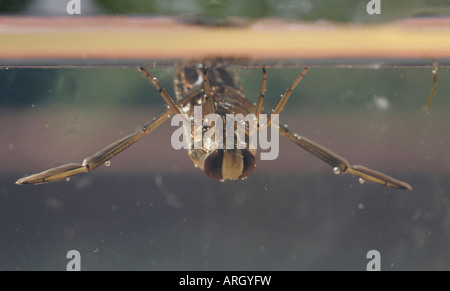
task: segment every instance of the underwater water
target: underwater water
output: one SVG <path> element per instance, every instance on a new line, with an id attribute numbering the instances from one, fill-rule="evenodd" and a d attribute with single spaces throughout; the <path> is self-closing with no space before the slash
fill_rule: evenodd
<path id="1" fill-rule="evenodd" d="M 361 164 L 386 173 L 411 184 L 413 191 L 397 190 L 367 183 L 361 185 L 356 178 L 346 175 L 335 175 L 331 167 L 280 136 L 280 155 L 275 161 L 261 161 L 257 154 L 257 166 L 246 180 L 220 182 L 208 177 L 193 165 L 185 151 L 172 149 L 170 138 L 175 128 L 168 122 L 113 159 L 110 166 L 101 166 L 91 173 L 71 177 L 70 181 L 62 181 L 40 185 L 15 185 L 16 179 L 62 164 L 81 161 L 112 142 L 133 132 L 164 110 L 166 106 L 156 90 L 137 69 L 105 68 L 17 69 L 0 69 L 0 270 L 65 270 L 68 260 L 65 256 L 70 249 L 81 252 L 81 270 L 366 270 L 367 252 L 375 249 L 381 253 L 381 270 L 450 270 L 450 155 L 450 97 L 450 69 L 439 68 L 435 97 L 428 113 L 422 110 L 432 85 L 431 68 L 318 68 L 312 67 L 293 93 L 280 117 L 281 123 L 288 124 L 290 130 L 316 141 L 356 164 Z M 303 68 L 268 69 L 265 111 L 269 111 Z M 241 80 L 248 99 L 256 101 L 261 80 L 261 69 L 234 68 Z M 173 97 L 173 68 L 149 68 Z"/>

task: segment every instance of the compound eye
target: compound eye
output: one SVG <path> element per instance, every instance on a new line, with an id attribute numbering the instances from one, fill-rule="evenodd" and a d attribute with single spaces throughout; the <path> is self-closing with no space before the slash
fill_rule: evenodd
<path id="1" fill-rule="evenodd" d="M 243 171 L 239 178 L 242 179 L 246 177 L 251 173 L 255 166 L 255 158 L 253 154 L 247 149 L 242 149 L 241 152 L 244 164 Z"/>
<path id="2" fill-rule="evenodd" d="M 206 175 L 215 179 L 219 179 L 219 180 L 223 179 L 222 173 L 222 169 L 224 150 L 222 149 L 217 149 L 206 158 L 204 164 L 204 171 Z"/>

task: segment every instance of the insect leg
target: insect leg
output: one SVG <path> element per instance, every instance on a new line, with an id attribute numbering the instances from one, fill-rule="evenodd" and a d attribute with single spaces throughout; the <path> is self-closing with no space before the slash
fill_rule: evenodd
<path id="1" fill-rule="evenodd" d="M 166 90 L 162 87 L 157 79 L 157 78 L 152 75 L 147 71 L 146 71 L 144 67 L 139 67 L 140 71 L 146 76 L 148 80 L 150 80 L 155 87 L 156 88 L 163 99 L 169 107 L 172 110 L 173 114 L 179 114 L 183 116 L 184 117 L 180 110 L 176 105 L 172 98 L 169 95 Z"/>
<path id="2" fill-rule="evenodd" d="M 400 181 L 383 173 L 358 165 L 352 165 L 345 159 L 322 146 L 306 138 L 290 132 L 287 127 L 278 124 L 274 124 L 271 126 L 278 126 L 279 132 L 282 135 L 295 143 L 299 146 L 312 154 L 335 168 L 337 168 L 338 172 L 346 173 L 363 179 L 363 180 L 393 188 L 411 190 L 413 189 L 408 183 Z M 297 78 L 286 92 L 282 99 L 289 97 L 291 91 L 303 77 L 307 69 L 306 67 L 301 74 Z M 253 104 L 246 99 L 236 94 L 236 98 L 251 110 L 253 111 L 257 109 Z M 278 110 L 278 114 L 281 111 L 282 107 Z"/>
<path id="3" fill-rule="evenodd" d="M 280 100 L 273 111 L 272 114 L 278 114 L 282 111 L 290 96 L 293 90 L 303 78 L 307 71 L 308 71 L 308 67 L 305 67 L 299 76 L 295 79 L 291 85 L 285 92 L 282 96 Z M 268 119 L 267 125 L 265 126 L 269 126 L 271 123 L 271 119 Z"/>
<path id="4" fill-rule="evenodd" d="M 22 178 L 16 181 L 16 184 L 38 184 L 60 180 L 75 175 L 92 171 L 96 168 L 112 158 L 139 140 L 139 139 L 148 134 L 158 127 L 165 121 L 168 119 L 171 113 L 171 109 L 168 109 L 153 121 L 143 126 L 142 129 L 115 142 L 93 155 L 84 159 L 82 164 L 73 163 L 60 166 L 35 174 Z"/>
<path id="5" fill-rule="evenodd" d="M 136 142 L 145 135 L 147 135 L 157 128 L 174 114 L 171 108 L 169 108 L 162 113 L 154 120 L 144 125 L 142 129 L 115 142 L 93 155 L 84 159 L 82 164 L 73 163 L 60 166 L 35 174 L 22 178 L 16 181 L 16 184 L 37 184 L 60 180 L 75 175 L 92 171 L 96 168 L 112 158 Z M 179 108 L 176 106 L 184 106 L 196 96 L 195 92 L 174 104 L 174 108 Z"/>
<path id="6" fill-rule="evenodd" d="M 425 111 L 428 111 L 430 107 L 435 94 L 437 81 L 437 74 L 439 67 L 439 66 L 436 60 L 434 58 L 433 61 L 433 68 L 432 72 L 433 76 L 432 87 L 429 95 L 427 99 L 425 104 L 422 109 Z"/>
<path id="7" fill-rule="evenodd" d="M 398 180 L 380 172 L 358 165 L 352 165 L 345 159 L 322 146 L 306 138 L 290 132 L 285 126 L 278 125 L 280 134 L 284 136 L 323 161 L 336 168 L 336 173 L 340 172 L 350 174 L 359 178 L 363 179 L 363 180 L 393 188 L 411 190 L 413 189 L 408 183 Z M 271 126 L 276 126 L 275 124 Z"/>
<path id="8" fill-rule="evenodd" d="M 212 98 L 210 84 L 209 85 L 209 80 L 207 72 L 207 68 L 203 68 L 203 75 L 204 87 L 205 95 L 204 93 L 203 103 L 206 108 L 204 111 L 203 117 L 204 117 L 209 114 L 214 114 L 215 110 L 214 107 L 214 103 Z"/>
<path id="9" fill-rule="evenodd" d="M 307 71 L 308 71 L 308 67 L 305 67 L 299 76 L 295 79 L 291 85 L 285 92 L 278 103 L 273 111 L 273 114 L 278 114 L 282 111 L 290 96 L 293 90 L 297 85 L 303 78 Z"/>
<path id="10" fill-rule="evenodd" d="M 264 95 L 266 90 L 266 86 L 267 74 L 265 68 L 265 67 L 262 68 L 263 74 L 260 90 L 260 94 L 258 97 L 255 112 L 256 117 L 258 120 L 259 122 L 259 116 L 262 112 L 263 105 L 264 99 Z"/>

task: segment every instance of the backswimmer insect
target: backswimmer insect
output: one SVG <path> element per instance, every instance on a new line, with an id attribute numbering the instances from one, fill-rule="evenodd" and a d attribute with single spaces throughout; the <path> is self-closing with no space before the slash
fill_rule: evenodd
<path id="1" fill-rule="evenodd" d="M 81 164 L 73 163 L 60 166 L 16 180 L 16 184 L 38 184 L 65 179 L 78 174 L 90 172 L 102 164 L 108 165 L 111 158 L 115 156 L 136 142 L 144 136 L 149 134 L 172 116 L 177 114 L 190 123 L 194 113 L 194 107 L 201 105 L 203 116 L 214 113 L 225 119 L 226 114 L 253 114 L 258 118 L 262 112 L 267 74 L 264 65 L 262 69 L 262 79 L 259 96 L 255 105 L 245 98 L 242 87 L 237 77 L 230 68 L 219 66 L 206 67 L 201 65 L 193 66 L 185 65 L 177 70 L 174 81 L 176 98 L 176 103 L 157 80 L 143 66 L 138 69 L 151 81 L 169 108 L 161 113 L 158 117 L 142 126 L 140 130 L 115 142 L 93 155 L 84 159 Z M 235 146 L 238 142 L 237 133 L 233 133 L 234 147 L 221 148 L 202 145 L 200 149 L 194 147 L 193 143 L 189 143 L 188 155 L 197 167 L 210 177 L 221 180 L 227 180 L 244 179 L 251 173 L 255 165 L 255 155 L 257 150 L 249 147 L 246 142 L 244 148 Z M 394 188 L 412 190 L 408 183 L 400 181 L 385 174 L 359 165 L 352 165 L 345 159 L 322 146 L 302 136 L 290 132 L 287 127 L 276 123 L 263 124 L 257 119 L 257 131 L 269 126 L 277 126 L 279 134 L 290 140 L 305 150 L 332 166 L 335 174 L 344 173 L 349 174 L 359 178 L 361 183 L 365 181 Z M 282 111 L 292 92 L 307 72 L 307 66 L 286 90 L 272 112 L 277 115 Z M 248 141 L 250 133 L 248 127 L 245 127 L 245 137 Z"/>

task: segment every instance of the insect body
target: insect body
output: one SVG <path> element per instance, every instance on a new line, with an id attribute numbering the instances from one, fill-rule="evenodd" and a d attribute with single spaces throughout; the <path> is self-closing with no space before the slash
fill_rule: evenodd
<path id="1" fill-rule="evenodd" d="M 259 120 L 262 113 L 267 74 L 264 67 L 260 92 L 256 105 L 248 101 L 243 94 L 243 90 L 235 74 L 229 68 L 215 67 L 210 68 L 185 66 L 177 70 L 175 80 L 176 102 L 172 99 L 155 78 L 141 66 L 140 71 L 151 81 L 169 107 L 154 120 L 144 125 L 142 129 L 113 143 L 90 157 L 85 158 L 82 164 L 69 164 L 53 168 L 18 180 L 16 184 L 37 184 L 64 179 L 77 174 L 89 172 L 108 161 L 144 136 L 150 133 L 173 115 L 177 115 L 193 129 L 188 147 L 188 155 L 197 167 L 210 177 L 221 180 L 245 179 L 252 171 L 255 165 L 255 159 L 256 149 L 249 146 L 249 141 L 253 133 L 248 125 L 237 125 L 230 138 L 228 131 L 215 132 L 214 139 L 220 134 L 228 134 L 227 141 L 223 147 L 212 146 L 203 144 L 201 148 L 195 147 L 195 140 L 196 126 L 191 123 L 196 106 L 201 106 L 203 120 L 213 113 L 224 121 L 227 114 L 240 114 L 245 115 L 254 114 L 257 126 L 256 131 L 261 131 L 269 126 L 276 127 L 280 134 L 333 167 L 335 173 L 347 173 L 357 177 L 362 181 L 367 181 L 386 186 L 399 189 L 413 189 L 410 185 L 377 171 L 372 170 L 363 166 L 350 165 L 348 161 L 320 145 L 304 137 L 290 132 L 288 128 L 270 120 L 265 125 Z M 288 100 L 293 90 L 302 79 L 307 71 L 306 67 L 286 91 L 274 109 L 272 113 L 276 115 L 280 113 Z M 199 131 L 202 138 L 211 126 L 202 126 Z M 237 133 L 240 129 L 245 131 L 245 140 L 241 139 Z"/>
<path id="2" fill-rule="evenodd" d="M 234 74 L 231 71 L 224 68 L 216 68 L 208 70 L 201 68 L 185 68 L 177 71 L 175 81 L 175 87 L 176 97 L 178 101 L 183 100 L 187 96 L 193 95 L 195 97 L 181 109 L 189 116 L 193 116 L 195 107 L 201 105 L 205 116 L 212 113 L 216 114 L 221 118 L 220 122 L 224 122 L 227 114 L 238 114 L 247 115 L 253 113 L 248 105 L 241 102 L 244 98 L 242 88 Z M 256 150 L 247 147 L 240 149 L 236 144 L 241 141 L 236 137 L 229 140 L 233 143 L 219 148 L 204 145 L 201 149 L 196 149 L 194 146 L 195 137 L 191 137 L 188 152 L 190 157 L 196 166 L 202 170 L 209 176 L 220 180 L 245 178 L 253 169 L 255 165 L 255 156 Z M 249 140 L 248 131 L 244 139 Z M 223 129 L 222 136 L 226 135 L 224 127 Z M 195 132 L 195 127 L 192 132 Z"/>

